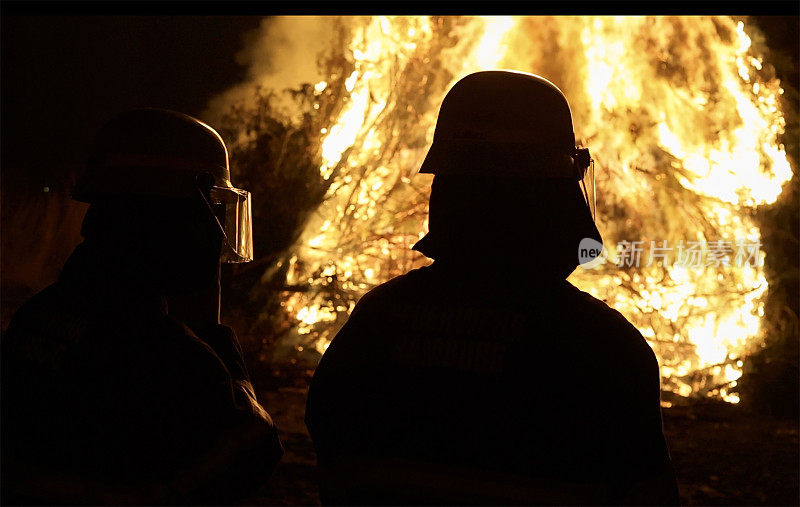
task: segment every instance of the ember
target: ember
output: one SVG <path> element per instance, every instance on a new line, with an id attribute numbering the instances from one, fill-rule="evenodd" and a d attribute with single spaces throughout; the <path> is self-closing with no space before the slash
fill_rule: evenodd
<path id="1" fill-rule="evenodd" d="M 429 261 L 409 248 L 425 233 L 429 177 L 414 175 L 431 141 L 438 105 L 451 84 L 470 72 L 494 68 L 522 70 L 545 76 L 561 87 L 572 106 L 577 139 L 593 153 L 598 181 L 598 223 L 609 253 L 607 261 L 593 269 L 578 269 L 569 280 L 620 311 L 641 330 L 659 357 L 664 387 L 677 400 L 687 397 L 717 397 L 734 404 L 740 400 L 734 389 L 742 372 L 743 358 L 763 345 L 762 315 L 768 285 L 761 266 L 764 258 L 753 210 L 776 201 L 792 172 L 780 139 L 785 125 L 779 96 L 784 92 L 744 23 L 727 17 L 532 17 L 510 18 L 362 17 L 356 18 L 281 18 L 265 21 L 252 54 L 252 81 L 214 99 L 210 114 L 226 115 L 235 166 L 246 182 L 285 174 L 308 176 L 298 197 L 307 208 L 294 214 L 298 230 L 283 250 L 270 256 L 257 283 L 279 278 L 282 315 L 277 346 L 294 350 L 298 360 L 316 361 L 365 290 Z M 657 262 L 623 263 L 620 245 L 639 240 L 644 247 L 695 243 L 704 259 L 695 265 L 675 262 L 678 251 L 664 251 Z M 310 71 L 285 75 L 260 64 L 267 56 Z M 313 36 L 328 40 L 319 56 L 308 52 L 302 38 Z M 750 245 L 751 262 L 735 262 L 737 243 Z M 731 249 L 713 258 L 714 246 L 729 245 Z M 278 49 L 263 50 L 272 41 L 284 40 Z"/>

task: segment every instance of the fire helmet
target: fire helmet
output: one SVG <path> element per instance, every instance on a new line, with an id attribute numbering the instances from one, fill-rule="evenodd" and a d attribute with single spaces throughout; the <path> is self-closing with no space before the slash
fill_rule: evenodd
<path id="1" fill-rule="evenodd" d="M 575 194 L 583 197 L 577 202 L 563 204 L 567 206 L 580 206 L 585 209 L 585 219 L 578 224 L 582 236 L 602 242 L 594 222 L 596 206 L 593 163 L 588 149 L 576 147 L 570 108 L 565 96 L 558 87 L 543 77 L 524 72 L 501 70 L 475 72 L 459 80 L 447 93 L 441 105 L 432 144 L 420 169 L 419 173 L 454 176 L 469 175 L 542 180 L 542 186 L 555 181 L 574 181 L 581 191 Z"/>
<path id="2" fill-rule="evenodd" d="M 253 259 L 251 207 L 250 192 L 232 186 L 226 146 L 220 135 L 208 125 L 190 116 L 173 111 L 147 108 L 123 113 L 113 118 L 102 127 L 96 138 L 84 173 L 79 179 L 72 193 L 73 199 L 89 203 L 125 196 L 180 198 L 203 198 L 225 238 L 221 258 L 222 262 L 247 262 Z M 225 212 L 214 212 L 214 208 Z"/>

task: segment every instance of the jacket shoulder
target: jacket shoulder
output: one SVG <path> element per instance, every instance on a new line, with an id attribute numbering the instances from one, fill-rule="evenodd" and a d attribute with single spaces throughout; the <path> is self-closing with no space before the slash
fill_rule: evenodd
<path id="1" fill-rule="evenodd" d="M 393 303 L 398 303 L 413 297 L 428 286 L 431 282 L 429 268 L 427 267 L 418 268 L 393 278 L 373 288 L 363 295 L 353 310 L 351 317 L 359 317 L 363 314 L 380 311 Z"/>
<path id="2" fill-rule="evenodd" d="M 13 315 L 8 327 L 9 331 L 26 327 L 32 325 L 43 323 L 43 318 L 60 314 L 68 313 L 74 309 L 74 299 L 69 297 L 58 282 L 47 287 L 33 296 L 20 306 Z"/>
<path id="3" fill-rule="evenodd" d="M 576 301 L 576 305 L 582 318 L 586 319 L 593 332 L 602 337 L 605 345 L 611 347 L 617 351 L 619 360 L 627 366 L 631 364 L 641 365 L 640 371 L 645 371 L 649 375 L 658 375 L 659 366 L 655 353 L 642 334 L 622 313 L 589 294 L 570 285 L 571 289 L 571 297 Z"/>
<path id="4" fill-rule="evenodd" d="M 63 351 L 71 345 L 78 342 L 89 326 L 89 318 L 77 300 L 69 295 L 58 282 L 42 290 L 27 301 L 14 313 L 3 336 L 3 352 L 20 353 L 44 360 L 58 351 Z"/>

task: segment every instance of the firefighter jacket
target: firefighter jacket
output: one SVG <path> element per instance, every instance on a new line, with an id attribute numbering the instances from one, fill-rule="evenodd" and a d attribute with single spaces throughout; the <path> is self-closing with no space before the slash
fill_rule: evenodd
<path id="1" fill-rule="evenodd" d="M 58 281 L 33 298 L 17 311 L 2 340 L 2 385 L 3 489 L 6 502 L 85 503 L 99 504 L 226 503 L 238 500 L 266 481 L 283 452 L 273 421 L 257 400 L 244 363 L 238 339 L 230 328 L 218 324 L 198 334 L 166 314 L 165 299 L 126 287 L 103 283 L 76 251 Z"/>
<path id="2" fill-rule="evenodd" d="M 437 260 L 433 265 L 410 272 L 373 289 L 362 298 L 321 359 L 309 391 L 306 422 L 318 453 L 321 474 L 321 500 L 330 503 L 461 503 L 518 504 L 677 503 L 677 491 L 662 430 L 659 368 L 655 355 L 638 330 L 618 312 L 563 280 L 542 280 L 507 270 L 478 275 L 464 265 Z"/>

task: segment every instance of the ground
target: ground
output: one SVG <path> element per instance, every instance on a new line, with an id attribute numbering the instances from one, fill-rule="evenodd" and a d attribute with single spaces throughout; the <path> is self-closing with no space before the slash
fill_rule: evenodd
<path id="1" fill-rule="evenodd" d="M 664 408 L 664 426 L 678 479 L 682 505 L 798 505 L 800 501 L 798 490 L 799 464 L 800 457 L 797 421 L 750 413 L 738 407 L 713 404 Z M 260 398 L 279 427 L 286 454 L 270 481 L 249 503 L 283 505 L 306 505 L 319 503 L 315 480 L 315 453 L 303 421 L 306 396 L 306 389 L 302 387 L 282 387 L 261 392 Z"/>
<path id="2" fill-rule="evenodd" d="M 797 420 L 775 418 L 770 416 L 750 413 L 733 406 L 710 405 L 687 408 L 664 409 L 664 427 L 679 484 L 681 500 L 684 505 L 798 505 L 800 501 L 798 489 L 799 462 Z"/>

